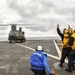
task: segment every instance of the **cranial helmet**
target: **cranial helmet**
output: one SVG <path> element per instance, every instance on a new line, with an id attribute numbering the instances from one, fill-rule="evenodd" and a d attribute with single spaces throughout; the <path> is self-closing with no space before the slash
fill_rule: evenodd
<path id="1" fill-rule="evenodd" d="M 68 31 L 71 35 L 72 34 L 74 33 L 74 29 L 73 28 L 69 28 Z"/>
<path id="2" fill-rule="evenodd" d="M 40 45 L 36 47 L 36 51 L 43 51 L 42 45 L 41 47 Z"/>
<path id="3" fill-rule="evenodd" d="M 63 34 L 67 33 L 68 31 L 65 27 L 63 30 Z"/>

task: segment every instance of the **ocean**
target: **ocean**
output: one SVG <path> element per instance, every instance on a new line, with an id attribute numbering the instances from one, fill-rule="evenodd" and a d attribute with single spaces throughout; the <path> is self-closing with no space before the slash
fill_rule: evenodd
<path id="1" fill-rule="evenodd" d="M 60 40 L 60 37 L 26 37 L 26 40 Z M 1 36 L 0 41 L 8 41 L 8 38 L 3 38 L 5 37 L 2 38 Z"/>

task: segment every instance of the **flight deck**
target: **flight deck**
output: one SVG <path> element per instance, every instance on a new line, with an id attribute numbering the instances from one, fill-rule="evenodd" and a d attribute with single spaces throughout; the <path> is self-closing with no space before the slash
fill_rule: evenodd
<path id="1" fill-rule="evenodd" d="M 30 66 L 29 59 L 32 52 L 35 51 L 36 46 L 41 45 L 43 46 L 44 51 L 47 55 L 48 64 L 50 67 L 50 69 L 54 68 L 56 73 L 56 75 L 75 75 L 75 71 L 74 71 L 71 73 L 66 72 L 65 69 L 66 67 L 67 69 L 67 60 L 65 61 L 64 66 L 65 67 L 61 68 L 58 66 L 61 54 L 61 46 L 59 41 L 53 40 L 27 40 L 26 42 L 20 43 L 10 43 L 7 41 L 2 42 L 1 40 L 0 45 L 0 75 L 35 75 L 31 72 L 33 71 L 30 71 Z"/>

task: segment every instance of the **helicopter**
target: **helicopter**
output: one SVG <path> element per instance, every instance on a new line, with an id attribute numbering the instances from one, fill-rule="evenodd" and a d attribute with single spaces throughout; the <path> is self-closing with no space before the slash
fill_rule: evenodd
<path id="1" fill-rule="evenodd" d="M 25 42 L 26 40 L 25 35 L 24 37 L 25 32 L 23 32 L 21 27 L 20 26 L 18 31 L 16 28 L 16 24 L 12 24 L 11 26 L 11 30 L 10 30 L 8 38 L 10 44 L 11 43 L 14 41 L 17 42 Z"/>
<path id="2" fill-rule="evenodd" d="M 35 28 L 39 28 L 39 25 L 37 24 L 31 24 L 33 23 L 29 24 L 25 24 L 21 23 L 22 24 L 16 23 L 8 24 L 10 23 L 6 24 L 0 24 L 0 27 L 3 31 L 4 32 L 7 26 L 8 28 L 10 25 L 11 28 L 9 32 L 6 34 L 8 35 L 7 39 L 9 43 L 16 42 L 17 43 L 21 43 L 26 41 L 27 40 L 25 36 L 25 32 L 21 30 L 23 29 L 21 28 L 30 29 Z M 17 30 L 17 26 L 19 26 L 19 30 Z M 4 26 L 4 27 L 3 28 L 3 26 Z M 20 26 L 21 26 L 21 27 L 20 28 Z M 2 34 L 2 33 L 1 32 L 1 34 Z M 28 38 L 28 37 L 27 36 L 27 38 Z"/>

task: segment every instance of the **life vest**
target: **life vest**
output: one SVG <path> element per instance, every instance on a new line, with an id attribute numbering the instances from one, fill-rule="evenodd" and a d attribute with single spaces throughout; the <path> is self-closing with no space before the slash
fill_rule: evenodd
<path id="1" fill-rule="evenodd" d="M 71 47 L 68 45 L 69 38 L 69 34 L 65 33 L 64 36 L 63 40 L 62 41 L 62 46 L 63 48 L 67 47 Z"/>
<path id="2" fill-rule="evenodd" d="M 32 70 L 33 69 L 40 70 L 44 70 L 44 65 L 43 61 L 45 54 L 43 52 L 37 51 L 33 53 L 32 53 L 30 57 L 30 62 Z"/>
<path id="3" fill-rule="evenodd" d="M 71 35 L 74 39 L 73 45 L 71 46 L 72 50 L 75 50 L 75 33 L 74 33 Z"/>

